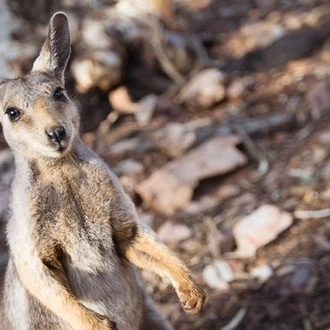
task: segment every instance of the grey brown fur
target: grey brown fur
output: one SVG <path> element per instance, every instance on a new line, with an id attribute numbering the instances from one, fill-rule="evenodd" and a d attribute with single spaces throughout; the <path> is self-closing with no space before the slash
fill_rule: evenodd
<path id="1" fill-rule="evenodd" d="M 194 281 L 189 271 L 173 254 L 169 249 L 159 242 L 152 231 L 139 222 L 134 205 L 125 193 L 118 180 L 103 161 L 83 144 L 79 136 L 79 117 L 77 109 L 64 90 L 64 71 L 70 55 L 70 40 L 67 19 L 63 13 L 57 13 L 52 17 L 48 36 L 30 74 L 19 79 L 3 81 L 0 85 L 0 117 L 5 137 L 14 154 L 16 171 L 12 187 L 11 214 L 7 229 L 7 237 L 9 248 L 9 259 L 4 277 L 1 283 L 0 322 L 2 330 L 151 330 L 171 330 L 171 326 L 156 310 L 140 282 L 134 266 L 157 273 L 171 281 L 186 312 L 195 314 L 201 310 L 204 300 L 204 293 Z"/>

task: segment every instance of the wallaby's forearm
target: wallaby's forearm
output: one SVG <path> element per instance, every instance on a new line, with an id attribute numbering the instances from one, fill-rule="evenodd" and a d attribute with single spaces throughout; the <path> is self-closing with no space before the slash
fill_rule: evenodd
<path id="1" fill-rule="evenodd" d="M 124 256 L 133 264 L 142 269 L 154 272 L 160 276 L 168 278 L 171 282 L 177 293 L 183 308 L 188 313 L 194 314 L 199 312 L 203 305 L 205 298 L 204 293 L 196 284 L 188 268 L 172 253 L 170 249 L 157 240 L 152 233 L 150 233 L 144 228 L 139 227 L 136 235 L 126 246 L 124 250 Z"/>
<path id="2" fill-rule="evenodd" d="M 56 279 L 56 275 L 52 273 L 52 271 L 38 259 L 35 259 L 32 263 L 29 259 L 29 263 L 16 259 L 14 262 L 19 279 L 28 292 L 36 298 L 46 307 L 56 315 L 67 322 L 74 330 L 95 330 L 116 329 L 115 326 L 112 327 L 109 321 L 83 306 L 71 292 L 61 283 Z"/>

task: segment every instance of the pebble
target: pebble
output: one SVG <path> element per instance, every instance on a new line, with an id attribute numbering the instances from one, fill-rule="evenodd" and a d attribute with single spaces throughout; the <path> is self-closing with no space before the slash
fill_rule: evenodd
<path id="1" fill-rule="evenodd" d="M 210 264 L 205 267 L 202 274 L 204 280 L 207 285 L 211 288 L 219 290 L 224 291 L 229 289 L 229 285 L 228 282 L 223 279 L 219 273 L 219 272 L 216 266 L 212 264 Z"/>
<path id="2" fill-rule="evenodd" d="M 273 268 L 266 264 L 258 267 L 253 268 L 250 273 L 251 273 L 251 276 L 258 279 L 261 283 L 265 283 L 266 282 L 272 277 L 274 273 Z"/>

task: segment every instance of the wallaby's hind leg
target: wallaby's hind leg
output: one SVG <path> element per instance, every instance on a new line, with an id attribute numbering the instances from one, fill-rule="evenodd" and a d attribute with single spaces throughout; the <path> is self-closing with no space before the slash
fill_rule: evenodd
<path id="1" fill-rule="evenodd" d="M 158 310 L 156 310 L 153 303 L 149 297 L 146 297 L 146 304 L 144 313 L 144 317 L 140 330 L 174 330 L 174 329 Z"/>

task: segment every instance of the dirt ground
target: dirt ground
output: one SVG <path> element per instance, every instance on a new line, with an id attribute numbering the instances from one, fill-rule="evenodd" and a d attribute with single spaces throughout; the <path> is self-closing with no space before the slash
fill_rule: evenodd
<path id="1" fill-rule="evenodd" d="M 123 81 L 119 84 L 128 87 L 134 103 L 150 93 L 157 95 L 158 105 L 147 125 L 139 125 L 134 114 L 124 113 L 111 117 L 115 110 L 108 100 L 109 92 L 94 87 L 84 94 L 77 89 L 72 74 L 68 75 L 68 88 L 82 108 L 83 139 L 102 156 L 116 170 L 142 217 L 158 232 L 166 222 L 182 226 L 188 233 L 186 237 L 171 240 L 165 233 L 164 239 L 190 267 L 207 293 L 207 302 L 201 315 L 190 317 L 182 312 L 172 288 L 151 274 L 143 274 L 148 288 L 160 309 L 173 323 L 177 330 L 228 330 L 233 329 L 256 330 L 330 330 L 330 211 L 330 114 L 330 3 L 325 0 L 272 0 L 266 1 L 186 0 L 177 2 L 178 27 L 172 29 L 177 33 L 192 35 L 200 41 L 207 54 L 208 62 L 205 67 L 215 67 L 223 72 L 225 95 L 220 101 L 205 107 L 193 103 L 181 104 L 168 90 L 176 85 L 156 65 L 146 65 L 149 54 L 147 46 L 139 56 L 131 50 L 140 49 L 134 44 L 126 56 Z M 246 164 L 225 174 L 210 176 L 199 181 L 194 189 L 191 201 L 171 214 L 165 214 L 146 202 L 137 189 L 138 185 L 160 168 L 174 159 L 159 148 L 144 148 L 152 133 L 173 122 L 184 124 L 195 120 L 209 120 L 213 127 L 228 127 L 241 140 L 237 148 L 249 159 Z M 235 254 L 236 244 L 232 229 L 239 220 L 264 204 L 271 204 L 292 215 L 293 223 L 273 240 L 259 248 L 255 256 L 243 257 Z M 27 31 L 36 31 L 35 22 L 43 26 L 56 9 L 75 9 L 51 2 L 47 7 L 40 1 L 31 1 L 38 10 L 38 14 L 28 9 L 29 1 L 10 1 L 10 7 L 16 18 L 27 23 Z M 205 276 L 205 268 L 216 260 L 223 260 L 235 275 L 221 287 L 211 286 Z M 115 153 L 111 146 L 135 137 L 140 138 L 138 147 Z M 260 118 L 259 126 L 248 137 L 240 129 L 233 129 L 237 123 L 247 123 L 256 118 Z M 293 119 L 273 129 L 272 125 L 265 129 L 272 115 L 291 115 Z M 267 267 L 269 274 L 265 280 L 253 275 L 253 270 Z M 125 159 L 140 165 L 139 170 L 125 170 L 122 164 Z M 25 73 L 32 60 L 32 56 L 17 63 Z M 78 15 L 88 12 L 89 8 L 87 4 L 76 9 Z M 79 46 L 74 46 L 73 56 L 79 56 Z M 110 6 L 112 1 L 98 1 L 104 6 Z M 16 35 L 17 43 L 24 39 L 24 35 Z M 5 148 L 5 143 L 1 140 L 1 149 Z M 190 148 L 195 148 L 201 143 L 197 143 Z"/>

